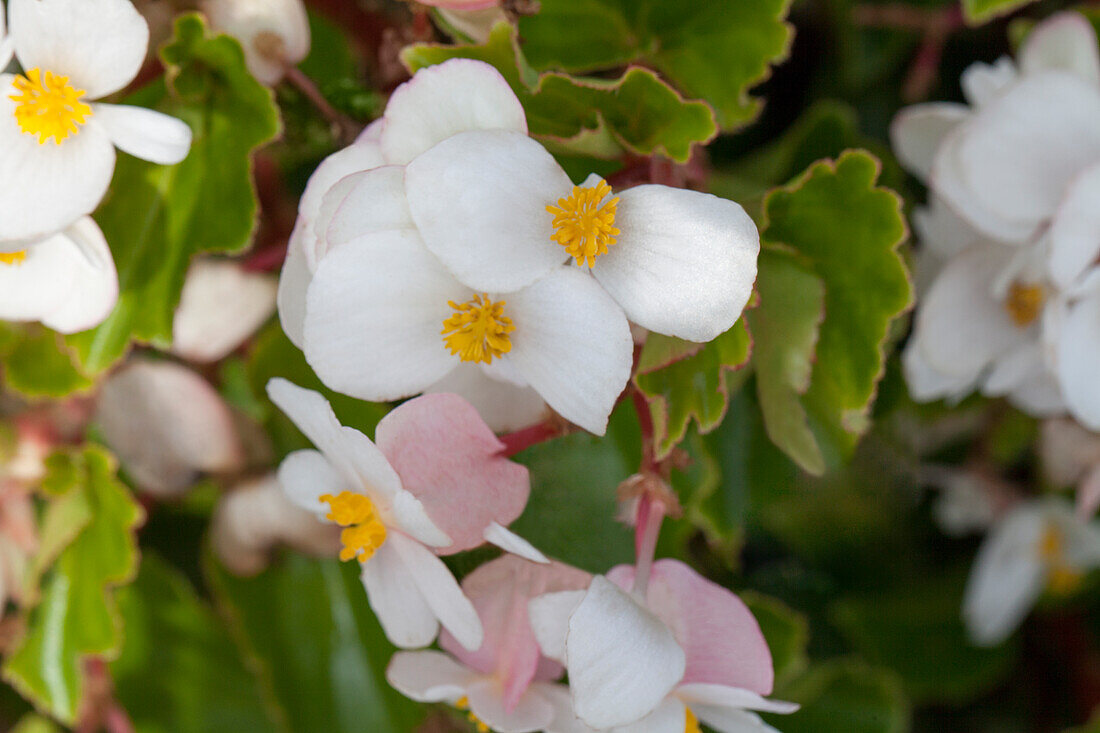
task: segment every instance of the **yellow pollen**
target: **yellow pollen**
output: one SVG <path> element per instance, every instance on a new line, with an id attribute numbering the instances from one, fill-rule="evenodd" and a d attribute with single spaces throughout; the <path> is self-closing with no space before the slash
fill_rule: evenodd
<path id="1" fill-rule="evenodd" d="M 492 360 L 510 352 L 512 345 L 508 335 L 516 329 L 513 322 L 503 314 L 506 301 L 491 302 L 487 294 L 474 296 L 470 301 L 460 305 L 450 300 L 449 305 L 456 312 L 444 321 L 442 333 L 446 347 L 463 361 L 490 364 Z"/>
<path id="2" fill-rule="evenodd" d="M 1042 560 L 1047 563 L 1049 570 L 1048 589 L 1053 595 L 1067 596 L 1078 590 L 1082 583 L 1085 573 L 1069 565 L 1065 558 L 1064 538 L 1062 532 L 1054 526 L 1047 526 L 1040 540 L 1039 553 Z"/>
<path id="3" fill-rule="evenodd" d="M 469 706 L 468 697 L 464 696 L 454 703 L 455 708 L 466 713 L 467 718 L 475 727 L 478 733 L 491 733 L 490 727 L 482 721 L 473 713 L 469 711 Z"/>
<path id="4" fill-rule="evenodd" d="M 1044 289 L 1038 285 L 1030 285 L 1018 283 L 1012 283 L 1007 296 L 1004 305 L 1015 325 L 1021 328 L 1027 327 L 1038 318 L 1045 299 Z"/>
<path id="5" fill-rule="evenodd" d="M 326 515 L 328 519 L 344 527 L 340 537 L 343 547 L 338 557 L 344 562 L 356 558 L 362 563 L 366 563 L 386 540 L 387 531 L 370 499 L 364 495 L 344 490 L 337 497 L 327 494 L 320 497 L 320 500 L 329 504 L 331 511 Z"/>
<path id="6" fill-rule="evenodd" d="M 92 108 L 81 100 L 85 90 L 78 90 L 68 84 L 69 78 L 60 76 L 49 71 L 42 72 L 39 68 L 32 68 L 23 75 L 16 76 L 13 85 L 21 94 L 10 95 L 10 99 L 17 103 L 15 110 L 16 120 L 24 133 L 38 136 L 39 144 L 44 145 L 51 136 L 57 145 L 72 134 L 76 134 L 93 112 Z"/>
<path id="7" fill-rule="evenodd" d="M 545 210 L 554 216 L 552 224 L 556 232 L 550 238 L 564 247 L 579 267 L 585 264 L 590 268 L 595 266 L 596 257 L 607 252 L 608 247 L 615 244 L 615 237 L 621 233 L 614 225 L 619 197 L 604 201 L 613 189 L 602 179 L 596 186 L 588 187 L 575 186 L 570 196 L 559 199 L 556 206 L 548 205 Z"/>
<path id="8" fill-rule="evenodd" d="M 13 265 L 20 265 L 25 261 L 27 254 L 25 250 L 21 251 L 13 252 L 0 252 L 0 264 L 12 266 Z"/>
<path id="9" fill-rule="evenodd" d="M 685 729 L 685 733 L 701 733 L 701 728 L 698 719 L 689 708 L 685 708 L 686 716 Z"/>

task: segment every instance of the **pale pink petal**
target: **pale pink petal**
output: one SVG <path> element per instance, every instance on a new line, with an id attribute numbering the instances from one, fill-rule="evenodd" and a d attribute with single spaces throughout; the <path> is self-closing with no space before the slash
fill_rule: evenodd
<path id="1" fill-rule="evenodd" d="M 500 683 L 494 679 L 474 681 L 467 689 L 468 702 L 471 712 L 493 730 L 499 733 L 531 733 L 544 730 L 553 720 L 554 710 L 550 702 L 538 694 L 526 694 L 509 703 L 502 694 Z"/>
<path id="2" fill-rule="evenodd" d="M 1081 482 L 1077 489 L 1077 514 L 1083 520 L 1090 519 L 1100 508 L 1100 464 L 1089 471 Z"/>
<path id="3" fill-rule="evenodd" d="M 386 671 L 386 680 L 400 693 L 419 702 L 447 702 L 453 704 L 466 694 L 466 688 L 477 679 L 477 674 L 455 662 L 449 655 L 433 650 L 411 652 L 399 652 L 393 655 Z"/>

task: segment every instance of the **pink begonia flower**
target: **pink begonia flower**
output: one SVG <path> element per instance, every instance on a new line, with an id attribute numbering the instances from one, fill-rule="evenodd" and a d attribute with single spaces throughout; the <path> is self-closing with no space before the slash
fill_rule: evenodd
<path id="1" fill-rule="evenodd" d="M 220 499 L 212 517 L 210 532 L 212 550 L 232 573 L 243 576 L 252 576 L 262 571 L 268 564 L 272 549 L 280 545 L 287 545 L 300 552 L 320 557 L 330 557 L 338 553 L 341 547 L 338 528 L 334 525 L 318 522 L 315 514 L 296 505 L 288 498 L 274 474 L 236 485 Z"/>
<path id="2" fill-rule="evenodd" d="M 98 397 L 95 418 L 109 447 L 116 453 L 125 472 L 140 489 L 161 497 L 174 496 L 190 488 L 202 473 L 225 473 L 238 470 L 245 465 L 246 455 L 231 409 L 209 383 L 190 369 L 172 362 L 135 359 L 109 377 L 104 383 Z"/>
<path id="3" fill-rule="evenodd" d="M 208 363 L 219 361 L 237 348 L 263 325 L 274 312 L 277 286 L 274 278 L 268 274 L 246 271 L 239 262 L 209 258 L 196 260 L 188 271 L 173 323 L 173 338 L 171 353 L 193 362 Z"/>
<path id="4" fill-rule="evenodd" d="M 797 704 L 768 700 L 774 680 L 771 655 L 760 628 L 748 608 L 735 594 L 705 579 L 680 561 L 662 560 L 654 563 L 645 590 L 636 588 L 634 566 L 617 566 L 606 577 L 596 576 L 587 590 L 547 594 L 530 602 L 532 625 L 544 654 L 564 661 L 569 677 L 573 711 L 582 724 L 559 725 L 552 733 L 609 730 L 621 733 L 681 733 L 698 729 L 699 721 L 723 733 L 741 733 L 747 730 L 771 730 L 753 711 L 788 713 L 798 710 Z M 562 710 L 558 719 L 568 722 L 568 714 Z"/>
<path id="5" fill-rule="evenodd" d="M 343 526 L 341 560 L 360 559 L 363 581 L 370 602 L 391 642 L 404 649 L 425 646 L 436 637 L 440 623 L 467 649 L 481 646 L 483 631 L 475 610 L 437 554 L 451 554 L 488 542 L 545 563 L 545 557 L 504 527 L 522 513 L 530 489 L 527 469 L 500 456 L 502 446 L 470 405 L 454 394 L 428 395 L 399 406 L 378 424 L 375 444 L 359 431 L 341 425 L 322 395 L 275 378 L 267 386 L 272 400 L 320 450 L 300 450 L 286 457 L 278 471 L 279 480 L 292 502 Z"/>
<path id="6" fill-rule="evenodd" d="M 261 83 L 275 85 L 284 77 L 287 67 L 297 65 L 309 54 L 311 38 L 307 12 L 302 0 L 202 0 L 199 7 L 208 17 L 213 28 L 235 37 L 240 41 L 249 70 Z"/>
<path id="7" fill-rule="evenodd" d="M 560 696 L 554 681 L 564 673 L 561 665 L 542 656 L 528 618 L 528 602 L 543 593 L 585 588 L 591 579 L 587 573 L 560 563 L 538 565 L 507 555 L 481 566 L 463 580 L 462 588 L 477 610 L 486 633 L 482 646 L 476 651 L 467 650 L 445 631 L 441 636 L 439 644 L 447 653 L 435 651 L 401 652 L 393 657 L 387 671 L 387 680 L 401 693 L 419 702 L 445 702 L 467 711 L 472 721 L 500 733 L 527 733 L 547 729 L 555 717 L 555 702 Z"/>

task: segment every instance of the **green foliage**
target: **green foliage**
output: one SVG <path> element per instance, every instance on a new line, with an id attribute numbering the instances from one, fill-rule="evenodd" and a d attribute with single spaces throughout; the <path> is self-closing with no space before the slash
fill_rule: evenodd
<path id="1" fill-rule="evenodd" d="M 653 421 L 657 458 L 665 458 L 683 439 L 692 420 L 698 425 L 699 432 L 704 434 L 719 426 L 726 412 L 731 386 L 727 372 L 739 370 L 747 361 L 753 343 L 742 318 L 728 331 L 702 347 L 670 337 L 655 335 L 648 337 L 639 362 L 644 366 L 657 365 L 669 354 L 684 357 L 648 372 L 640 368 L 634 380 L 649 402 Z"/>
<path id="2" fill-rule="evenodd" d="M 255 578 L 234 577 L 209 557 L 205 569 L 218 607 L 229 621 L 231 631 L 251 667 L 259 673 L 266 701 L 276 717 L 279 730 L 360 733 L 364 731 L 413 731 L 425 711 L 389 687 L 383 673 L 394 649 L 385 638 L 370 609 L 354 562 L 318 561 L 291 554 Z"/>
<path id="3" fill-rule="evenodd" d="M 5 388 L 31 398 L 49 397 L 56 398 L 91 389 L 92 383 L 78 368 L 73 354 L 67 347 L 62 336 L 44 327 L 34 324 L 25 325 L 0 323 L 0 364 L 3 370 L 3 384 Z"/>
<path id="4" fill-rule="evenodd" d="M 680 161 L 687 161 L 694 144 L 709 142 L 716 133 L 713 115 L 705 104 L 687 101 L 650 71 L 639 68 L 630 69 L 615 81 L 593 78 L 576 78 L 560 74 L 538 74 L 526 61 L 513 29 L 505 24 L 498 24 L 486 44 L 462 46 L 414 45 L 402 51 L 402 59 L 411 72 L 457 57 L 478 59 L 494 65 L 504 75 L 524 106 L 531 134 L 541 139 L 554 152 L 585 155 L 600 158 L 618 158 L 626 152 L 644 155 L 663 154 Z"/>
<path id="5" fill-rule="evenodd" d="M 770 66 L 786 57 L 793 31 L 784 21 L 790 4 L 789 0 L 695 0 L 684 2 L 661 0 L 541 0 L 539 13 L 521 19 L 519 27 L 525 53 L 535 68 L 585 72 L 616 68 L 633 62 L 656 68 L 688 95 L 705 100 L 714 107 L 721 127 L 727 131 L 752 120 L 761 104 L 747 94 L 750 88 L 767 77 Z"/>
<path id="6" fill-rule="evenodd" d="M 162 166 L 120 155 L 110 195 L 95 215 L 110 244 L 119 274 L 120 298 L 115 310 L 100 327 L 70 338 L 87 373 L 100 373 L 122 357 L 133 340 L 167 346 L 171 340 L 173 315 L 192 255 L 202 252 L 239 252 L 249 245 L 259 209 L 251 177 L 251 154 L 280 132 L 278 112 L 270 92 L 249 74 L 238 42 L 226 36 L 209 36 L 200 15 L 187 15 L 177 19 L 174 38 L 161 51 L 167 82 L 157 80 L 126 101 L 139 106 L 152 107 L 187 121 L 195 136 L 189 157 L 176 166 Z"/>
<path id="7" fill-rule="evenodd" d="M 94 655 L 110 659 L 117 654 L 121 641 L 121 623 L 116 607 L 113 589 L 132 580 L 137 568 L 137 549 L 133 530 L 144 514 L 116 477 L 113 458 L 100 448 L 88 447 L 71 455 L 71 467 L 62 468 L 69 489 L 54 502 L 62 502 L 69 525 L 47 519 L 45 527 L 56 526 L 54 531 L 43 530 L 43 551 L 59 552 L 51 567 L 41 577 L 41 599 L 30 615 L 25 635 L 3 664 L 3 676 L 40 709 L 68 724 L 73 723 L 86 690 L 81 669 L 85 658 Z M 53 539 L 60 533 L 67 543 Z"/>
<path id="8" fill-rule="evenodd" d="M 836 161 L 814 164 L 800 180 L 769 195 L 766 201 L 763 240 L 786 247 L 800 255 L 825 285 L 825 318 L 821 324 L 808 388 L 802 389 L 802 355 L 784 363 L 784 368 L 795 367 L 782 386 L 798 392 L 816 443 L 827 465 L 848 457 L 858 439 L 869 427 L 869 413 L 884 366 L 890 324 L 910 306 L 912 295 L 907 269 L 898 249 L 908 232 L 896 193 L 876 186 L 879 162 L 867 152 L 847 152 Z M 822 470 L 816 454 L 806 447 L 809 440 L 801 419 L 790 410 L 790 394 L 769 383 L 760 396 L 771 401 L 765 411 L 770 435 L 785 430 L 778 443 L 809 470 Z M 793 304 L 773 298 L 771 304 L 762 297 L 760 307 L 766 320 L 789 323 L 796 318 L 818 320 L 821 313 L 804 302 Z M 803 348 L 811 326 L 801 326 Z M 782 295 L 781 281 L 767 283 Z M 795 310 L 780 314 L 776 309 Z"/>
<path id="9" fill-rule="evenodd" d="M 776 697 L 800 703 L 803 707 L 795 714 L 780 716 L 765 715 L 769 723 L 780 728 L 786 733 L 906 733 L 909 729 L 909 704 L 896 677 L 886 671 L 870 667 L 853 660 L 841 659 L 818 664 L 785 688 L 777 690 Z"/>
<path id="10" fill-rule="evenodd" d="M 1035 0 L 962 0 L 962 7 L 967 21 L 975 26 L 1007 14 L 1034 1 Z"/>
<path id="11" fill-rule="evenodd" d="M 776 684 L 781 687 L 805 670 L 808 663 L 807 648 L 809 637 L 809 627 L 807 619 L 778 600 L 752 591 L 740 594 L 742 599 L 752 612 L 760 626 L 772 655 Z"/>
<path id="12" fill-rule="evenodd" d="M 110 665 L 117 697 L 140 733 L 233 733 L 271 729 L 271 723 L 260 696 L 257 679 L 245 667 L 224 625 L 184 578 L 156 555 L 145 553 L 136 582 L 118 591 L 118 605 L 125 627 L 125 640 L 119 658 Z"/>

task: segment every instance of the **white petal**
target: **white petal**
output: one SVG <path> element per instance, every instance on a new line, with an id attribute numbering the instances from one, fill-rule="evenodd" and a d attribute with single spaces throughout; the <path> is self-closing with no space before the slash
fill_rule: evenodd
<path id="1" fill-rule="evenodd" d="M 977 107 L 987 104 L 1008 88 L 1018 77 L 1015 65 L 1008 57 L 1002 57 L 992 64 L 981 62 L 974 63 L 964 70 L 960 80 L 964 95 L 970 104 Z"/>
<path id="2" fill-rule="evenodd" d="M 427 646 L 434 641 L 439 631 L 439 621 L 408 571 L 394 541 L 401 536 L 393 532 L 362 568 L 361 578 L 367 593 L 369 602 L 390 642 L 400 648 L 407 649 Z"/>
<path id="3" fill-rule="evenodd" d="M 545 699 L 550 703 L 554 711 L 554 718 L 552 722 L 546 729 L 546 733 L 596 733 L 595 729 L 587 725 L 576 716 L 573 710 L 571 693 L 567 685 L 561 684 L 536 683 L 531 686 Z"/>
<path id="4" fill-rule="evenodd" d="M 185 159 L 189 152 L 192 140 L 192 129 L 179 119 L 153 110 L 132 106 L 105 104 L 93 105 L 95 119 L 106 131 L 117 148 L 138 158 L 162 165 L 174 165 Z"/>
<path id="5" fill-rule="evenodd" d="M 452 544 L 451 538 L 445 533 L 432 521 L 420 500 L 407 491 L 403 490 L 398 492 L 394 499 L 392 508 L 388 514 L 387 519 L 391 518 L 395 526 L 418 541 L 432 547 L 446 547 Z"/>
<path id="6" fill-rule="evenodd" d="M 406 188 L 410 210 L 428 248 L 468 287 L 487 292 L 510 292 L 530 284 L 566 260 L 565 249 L 551 240 L 553 215 L 545 209 L 572 191 L 572 182 L 550 154 L 537 142 L 518 132 L 484 131 L 456 134 L 413 161 L 406 169 Z"/>
<path id="7" fill-rule="evenodd" d="M 566 640 L 568 634 L 570 617 L 583 600 L 587 592 L 583 590 L 551 592 L 534 598 L 528 604 L 529 617 L 535 637 L 544 656 L 559 661 L 564 661 Z"/>
<path id="8" fill-rule="evenodd" d="M 1100 430 L 1100 392 L 1098 388 L 1096 367 L 1100 362 L 1100 297 L 1094 296 L 1083 300 L 1070 309 L 1062 323 L 1060 336 L 1057 345 L 1057 374 L 1069 410 L 1079 421 L 1091 430 Z"/>
<path id="9" fill-rule="evenodd" d="M 538 550 L 526 540 L 507 529 L 496 522 L 492 522 L 485 530 L 484 535 L 486 541 L 508 552 L 536 563 L 550 563 L 545 555 Z"/>
<path id="10" fill-rule="evenodd" d="M 972 391 L 975 385 L 975 379 L 968 375 L 958 376 L 941 372 L 930 365 L 915 342 L 911 342 L 904 351 L 902 355 L 903 372 L 912 398 L 918 402 L 926 402 L 941 399 L 955 400 Z"/>
<path id="11" fill-rule="evenodd" d="M 308 18 L 302 0 L 204 0 L 200 6 L 209 19 L 211 26 L 240 40 L 249 70 L 264 84 L 273 85 L 282 79 L 286 67 L 296 65 L 308 55 L 310 47 L 310 32 Z"/>
<path id="12" fill-rule="evenodd" d="M 1020 68 L 1026 75 L 1049 70 L 1063 70 L 1071 72 L 1094 84 L 1100 85 L 1100 53 L 1098 49 L 1096 33 L 1090 22 L 1077 12 L 1062 12 L 1050 17 L 1036 27 L 1026 38 L 1019 52 Z"/>
<path id="13" fill-rule="evenodd" d="M 598 575 L 593 580 L 588 592 L 570 618 L 566 649 L 566 661 L 570 683 L 574 693 L 574 710 L 582 720 L 596 728 L 609 728 L 635 722 L 654 710 L 683 678 L 686 656 L 668 628 L 657 617 L 604 577 Z"/>
<path id="14" fill-rule="evenodd" d="M 278 469 L 278 481 L 287 497 L 297 506 L 318 514 L 325 514 L 329 509 L 329 505 L 320 501 L 320 497 L 326 494 L 336 496 L 348 487 L 347 483 L 320 452 L 315 450 L 300 450 L 287 455 Z"/>
<path id="15" fill-rule="evenodd" d="M 695 342 L 708 342 L 733 326 L 751 295 L 757 271 L 756 262 L 759 251 L 759 235 L 755 224 L 738 204 L 712 195 L 657 185 L 642 185 L 622 192 L 614 225 L 622 231 L 616 244 L 598 259 L 591 272 L 622 308 L 630 321 L 649 330 Z"/>
<path id="16" fill-rule="evenodd" d="M 4 31 L 0 27 L 0 71 L 5 70 L 13 58 L 14 50 L 14 46 L 12 41 L 9 37 L 4 37 Z M 0 15 L 3 15 L 3 11 L 0 9 Z"/>
<path id="17" fill-rule="evenodd" d="M 384 166 L 349 177 L 353 183 L 334 208 L 332 218 L 325 223 L 323 215 L 319 219 L 319 226 L 325 226 L 323 237 L 329 250 L 368 234 L 391 229 L 410 229 L 414 226 L 405 197 L 404 168 L 399 166 Z"/>
<path id="18" fill-rule="evenodd" d="M 105 129 L 92 117 L 75 133 L 56 145 L 52 138 L 40 146 L 37 136 L 23 133 L 14 116 L 15 103 L 8 97 L 15 92 L 12 75 L 0 74 L 0 179 L 9 183 L 0 187 L 0 240 L 27 239 L 45 236 L 65 228 L 97 207 L 108 187 L 114 170 L 115 151 Z M 38 0 L 22 0 L 33 3 Z"/>
<path id="19" fill-rule="evenodd" d="M 84 90 L 88 99 L 99 99 L 123 88 L 137 75 L 145 58 L 149 39 L 149 30 L 146 22 L 129 0 L 11 0 L 9 4 L 10 33 L 21 65 L 26 69 L 38 67 L 68 77 L 74 87 Z"/>
<path id="20" fill-rule="evenodd" d="M 892 146 L 899 161 L 907 170 L 923 181 L 928 179 L 936 151 L 946 135 L 970 115 L 970 111 L 964 104 L 938 102 L 909 106 L 900 111 L 893 121 L 890 130 Z"/>
<path id="21" fill-rule="evenodd" d="M 453 703 L 466 694 L 466 688 L 478 677 L 475 673 L 458 663 L 447 654 L 433 650 L 411 652 L 399 652 L 393 655 L 386 671 L 386 679 L 398 692 L 418 702 L 444 702 Z"/>
<path id="22" fill-rule="evenodd" d="M 1100 255 L 1100 205 L 1100 165 L 1094 165 L 1083 172 L 1071 182 L 1055 215 L 1050 230 L 1050 274 L 1055 283 L 1064 289 L 1069 288 Z"/>
<path id="23" fill-rule="evenodd" d="M 367 139 L 358 141 L 350 146 L 331 155 L 322 162 L 310 177 L 299 204 L 300 216 L 312 223 L 320 212 L 323 198 L 337 182 L 350 175 L 375 168 L 386 164 L 376 140 Z"/>
<path id="24" fill-rule="evenodd" d="M 333 389 L 364 400 L 385 401 L 406 397 L 421 392 L 447 375 L 460 361 L 447 350 L 441 335 L 443 321 L 454 313 L 448 302 L 465 302 L 473 294 L 459 284 L 425 248 L 414 230 L 393 230 L 364 237 L 328 253 L 318 268 L 308 294 L 305 326 L 306 358 L 325 384 Z"/>
<path id="25" fill-rule="evenodd" d="M 757 715 L 747 711 L 713 706 L 697 705 L 690 705 L 692 710 L 699 720 L 720 733 L 779 733 L 778 730 L 767 724 Z"/>
<path id="26" fill-rule="evenodd" d="M 268 382 L 267 391 L 271 399 L 313 443 L 346 481 L 346 488 L 359 490 L 368 495 L 380 510 L 385 511 L 389 509 L 395 497 L 402 489 L 399 477 L 379 450 L 366 436 L 354 429 L 340 424 L 326 399 L 319 393 L 299 387 L 280 377 Z"/>
<path id="27" fill-rule="evenodd" d="M 495 679 L 490 678 L 474 682 L 467 689 L 468 702 L 470 711 L 497 733 L 531 733 L 544 730 L 554 719 L 554 709 L 550 702 L 540 695 L 529 691 L 521 697 L 514 709 L 508 710 L 505 706 L 500 683 Z"/>
<path id="28" fill-rule="evenodd" d="M 399 533 L 392 533 L 385 544 L 390 546 L 400 558 L 408 575 L 419 590 L 425 602 L 445 629 L 466 649 L 475 650 L 481 646 L 483 639 L 483 629 L 476 611 L 459 586 L 451 572 L 439 558 L 421 544 Z"/>
<path id="29" fill-rule="evenodd" d="M 988 646 L 998 644 L 1011 634 L 1027 614 L 1041 593 L 1045 580 L 1045 570 L 1039 556 L 1039 545 L 1045 521 L 1040 507 L 1031 502 L 1015 510 L 992 530 L 980 548 L 970 575 L 964 599 L 963 616 L 972 639 L 978 644 Z"/>
<path id="30" fill-rule="evenodd" d="M 174 319 L 172 353 L 192 361 L 204 363 L 219 361 L 238 347 L 258 329 L 274 313 L 277 287 L 275 280 L 267 274 L 245 271 L 238 262 L 224 260 L 203 259 L 193 262 L 188 272 Z"/>
<path id="31" fill-rule="evenodd" d="M 717 684 L 693 683 L 678 686 L 675 695 L 690 705 L 699 704 L 745 709 L 782 714 L 794 713 L 800 706 L 795 703 L 771 700 L 749 690 Z"/>
<path id="32" fill-rule="evenodd" d="M 304 349 L 304 328 L 307 294 L 313 275 L 307 263 L 304 251 L 304 241 L 308 236 L 306 232 L 308 228 L 300 219 L 295 227 L 288 243 L 287 255 L 278 282 L 277 302 L 280 322 L 284 331 L 290 340 L 300 349 Z"/>
<path id="33" fill-rule="evenodd" d="M 604 434 L 609 415 L 628 380 L 632 366 L 633 344 L 628 323 L 621 310 L 590 276 L 573 267 L 561 267 L 526 289 L 508 296 L 508 311 L 517 326 L 512 337 L 512 350 L 507 356 L 527 381 L 559 415 L 595 434 Z"/>
<path id="34" fill-rule="evenodd" d="M 632 723 L 614 729 L 614 733 L 680 733 L 686 730 L 686 708 L 683 702 L 672 695 L 663 700 L 657 708 L 641 719 Z"/>
<path id="35" fill-rule="evenodd" d="M 460 395 L 475 407 L 488 426 L 496 433 L 515 431 L 538 423 L 548 415 L 548 408 L 544 400 L 531 387 L 520 387 L 488 376 L 480 365 L 461 363 L 443 379 L 426 389 L 424 393 L 451 393 Z M 493 364 L 505 364 L 504 360 L 499 360 Z"/>
<path id="36" fill-rule="evenodd" d="M 386 124 L 381 136 L 381 142 L 387 161 L 392 164 L 406 164 L 438 143 L 458 133 L 473 130 L 510 130 L 527 135 L 527 125 L 523 109 L 508 83 L 495 68 L 483 62 L 464 59 L 453 59 L 441 64 L 420 70 L 411 80 L 395 90 L 388 103 L 385 113 Z"/>

